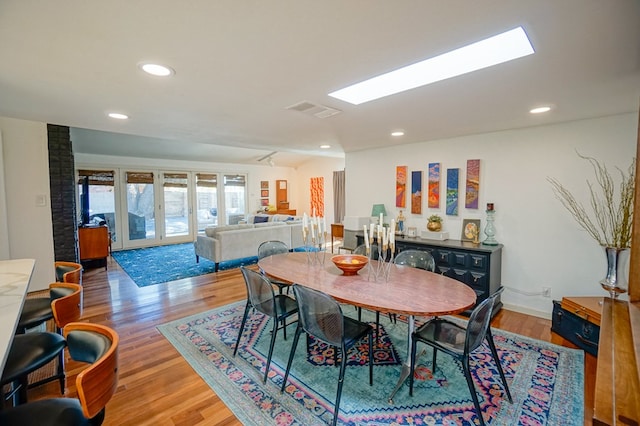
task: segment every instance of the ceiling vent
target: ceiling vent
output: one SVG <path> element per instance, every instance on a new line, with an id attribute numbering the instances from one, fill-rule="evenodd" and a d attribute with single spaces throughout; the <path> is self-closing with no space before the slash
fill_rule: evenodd
<path id="1" fill-rule="evenodd" d="M 321 105 L 315 104 L 311 102 L 307 101 L 303 101 L 287 107 L 285 108 L 288 110 L 292 110 L 296 111 L 319 118 L 325 118 L 341 113 L 342 111 L 332 108 Z"/>

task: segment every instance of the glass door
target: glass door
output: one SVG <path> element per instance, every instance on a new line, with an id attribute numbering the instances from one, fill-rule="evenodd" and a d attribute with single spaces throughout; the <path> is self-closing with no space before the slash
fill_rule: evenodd
<path id="1" fill-rule="evenodd" d="M 119 239 L 117 233 L 117 228 L 115 187 L 114 170 L 91 170 L 83 169 L 78 171 L 78 178 L 79 212 L 78 216 L 82 226 L 107 226 L 111 243 L 115 249 L 119 247 Z"/>
<path id="2" fill-rule="evenodd" d="M 213 173 L 195 173 L 196 197 L 196 221 L 197 231 L 201 233 L 208 226 L 218 226 L 217 179 L 217 174 Z"/>
<path id="3" fill-rule="evenodd" d="M 126 203 L 127 213 L 125 236 L 125 241 L 132 242 L 131 246 L 140 245 L 149 245 L 150 240 L 156 240 L 156 224 L 154 186 L 154 172 L 146 172 L 126 171 Z"/>
<path id="4" fill-rule="evenodd" d="M 192 240 L 189 198 L 189 176 L 187 172 L 162 172 L 163 202 L 161 211 L 156 213 L 158 218 L 161 214 L 164 218 L 164 239 L 169 240 Z"/>
<path id="5" fill-rule="evenodd" d="M 226 224 L 236 224 L 245 218 L 246 210 L 246 176 L 242 175 L 224 175 L 224 194 L 225 212 Z"/>

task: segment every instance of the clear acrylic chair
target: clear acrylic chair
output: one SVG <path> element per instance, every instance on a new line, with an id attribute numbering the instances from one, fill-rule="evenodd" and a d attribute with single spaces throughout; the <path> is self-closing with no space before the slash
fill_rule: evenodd
<path id="1" fill-rule="evenodd" d="M 477 416 L 481 425 L 485 424 L 470 370 L 470 354 L 480 346 L 487 336 L 495 298 L 489 297 L 476 306 L 470 316 L 466 328 L 447 320 L 436 318 L 425 323 L 412 333 L 411 358 L 409 380 L 409 393 L 413 396 L 413 386 L 417 343 L 422 342 L 432 347 L 433 353 L 432 371 L 434 375 L 437 367 L 437 351 L 443 351 L 461 362 L 468 387 L 472 397 Z M 501 377 L 506 390 L 506 382 L 502 373 Z M 500 372 L 501 368 L 499 362 L 496 363 Z M 508 398 L 511 403 L 510 394 L 506 391 Z"/>
<path id="2" fill-rule="evenodd" d="M 273 319 L 273 327 L 263 382 L 267 380 L 272 355 L 278 329 L 282 328 L 285 341 L 286 339 L 286 319 L 298 312 L 298 307 L 295 300 L 289 296 L 280 294 L 275 295 L 273 287 L 268 279 L 260 273 L 246 268 L 242 265 L 241 269 L 247 289 L 248 297 L 234 350 L 233 356 L 235 357 L 246 322 L 249 312 L 252 308 Z"/>
<path id="3" fill-rule="evenodd" d="M 285 242 L 275 240 L 269 240 L 271 241 L 266 241 L 260 244 L 258 248 L 258 259 L 262 259 L 269 256 L 277 254 L 288 253 L 289 249 Z M 283 290 L 286 288 L 289 294 L 290 283 L 277 280 L 267 277 L 272 284 L 277 286 L 279 290 L 279 294 L 283 294 Z"/>
<path id="4" fill-rule="evenodd" d="M 341 358 L 337 392 L 334 408 L 333 425 L 336 426 L 343 386 L 348 350 L 365 336 L 368 336 L 369 378 L 369 384 L 373 385 L 373 355 L 372 344 L 373 330 L 370 325 L 344 316 L 338 302 L 325 293 L 296 284 L 294 284 L 293 289 L 299 309 L 299 320 L 280 392 L 284 391 L 300 335 L 302 331 L 331 346 L 340 350 Z"/>
<path id="5" fill-rule="evenodd" d="M 428 251 L 411 249 L 399 252 L 395 257 L 394 262 L 397 265 L 405 265 L 433 272 L 435 271 L 435 261 L 432 255 Z"/>

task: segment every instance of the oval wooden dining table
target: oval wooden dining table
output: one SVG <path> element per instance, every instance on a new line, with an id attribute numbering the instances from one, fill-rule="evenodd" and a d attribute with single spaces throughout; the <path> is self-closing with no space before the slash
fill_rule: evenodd
<path id="1" fill-rule="evenodd" d="M 431 272 L 407 266 L 391 265 L 388 279 L 380 278 L 376 281 L 368 272 L 368 266 L 359 271 L 357 275 L 345 276 L 330 260 L 331 256 L 325 253 L 324 262 L 315 261 L 322 258 L 322 254 L 299 252 L 291 252 L 262 258 L 258 263 L 259 268 L 267 275 L 282 281 L 300 284 L 326 293 L 341 302 L 376 311 L 408 315 L 407 358 L 411 348 L 411 337 L 415 327 L 415 316 L 440 316 L 460 313 L 473 306 L 476 301 L 476 294 L 471 288 L 456 280 Z M 393 398 L 408 376 L 410 367 L 410 360 L 405 358 L 398 383 L 388 398 L 389 402 L 393 404 Z"/>

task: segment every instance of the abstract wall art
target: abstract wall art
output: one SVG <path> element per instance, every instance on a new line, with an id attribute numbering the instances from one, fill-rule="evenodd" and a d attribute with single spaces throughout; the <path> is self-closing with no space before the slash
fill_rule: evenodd
<path id="1" fill-rule="evenodd" d="M 312 177 L 310 180 L 310 191 L 311 207 L 310 212 L 316 212 L 317 217 L 324 217 L 324 177 Z"/>
<path id="2" fill-rule="evenodd" d="M 412 176 L 411 183 L 412 181 L 411 190 L 411 214 L 421 214 L 422 197 L 422 171 L 413 171 Z"/>
<path id="3" fill-rule="evenodd" d="M 440 208 L 440 163 L 430 163 L 428 169 L 428 208 Z"/>
<path id="4" fill-rule="evenodd" d="M 479 158 L 474 160 L 467 160 L 467 167 L 465 201 L 465 207 L 469 209 L 478 209 L 480 182 L 480 162 Z"/>
<path id="5" fill-rule="evenodd" d="M 447 169 L 447 176 L 446 205 L 446 215 L 458 215 L 458 208 L 459 186 L 459 169 L 455 168 L 456 169 Z"/>
<path id="6" fill-rule="evenodd" d="M 406 190 L 407 170 L 407 166 L 397 166 L 396 171 L 396 207 L 406 208 Z"/>

